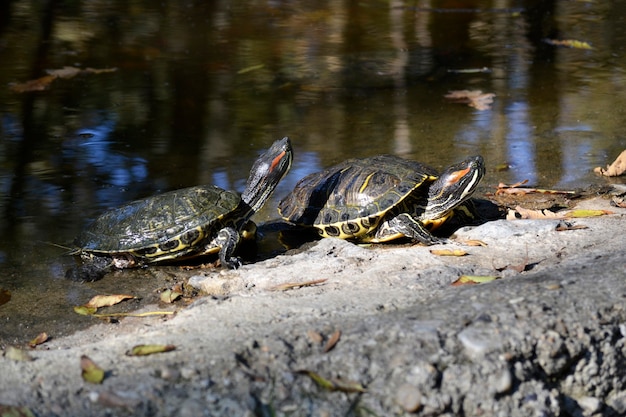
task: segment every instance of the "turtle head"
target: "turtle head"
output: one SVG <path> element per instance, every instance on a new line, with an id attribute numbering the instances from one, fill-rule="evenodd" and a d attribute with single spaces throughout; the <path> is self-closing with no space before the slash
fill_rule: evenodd
<path id="1" fill-rule="evenodd" d="M 484 160 L 480 155 L 470 157 L 459 163 L 449 167 L 430 185 L 427 205 L 424 213 L 424 217 L 432 220 L 440 218 L 447 214 L 453 209 L 457 207 L 470 198 L 485 173 Z"/>
<path id="2" fill-rule="evenodd" d="M 290 140 L 287 136 L 274 142 L 271 147 L 258 158 L 253 165 L 244 191 L 242 195 L 242 199 L 254 212 L 260 209 L 274 190 L 279 182 L 290 169 L 293 157 L 293 152 Z"/>

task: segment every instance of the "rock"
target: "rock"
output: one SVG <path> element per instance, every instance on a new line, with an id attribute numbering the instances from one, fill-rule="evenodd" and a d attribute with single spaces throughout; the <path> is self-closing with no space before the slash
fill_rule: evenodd
<path id="1" fill-rule="evenodd" d="M 422 404 L 421 396 L 418 389 L 414 386 L 409 384 L 402 384 L 398 389 L 396 395 L 396 401 L 404 411 L 411 412 L 417 412 L 420 408 Z"/>

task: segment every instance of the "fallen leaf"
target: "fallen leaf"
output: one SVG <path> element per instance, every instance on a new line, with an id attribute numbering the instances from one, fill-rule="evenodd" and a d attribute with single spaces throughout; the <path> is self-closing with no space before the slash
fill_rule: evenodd
<path id="1" fill-rule="evenodd" d="M 82 306 L 74 306 L 74 310 L 77 314 L 84 315 L 92 315 L 96 313 L 98 308 L 85 306 L 84 305 Z"/>
<path id="2" fill-rule="evenodd" d="M 293 282 L 281 284 L 271 287 L 269 291 L 284 291 L 296 288 L 302 287 L 311 286 L 323 283 L 327 281 L 327 279 L 317 279 L 319 280 L 314 280 L 302 282 Z"/>
<path id="3" fill-rule="evenodd" d="M 33 339 L 28 343 L 30 347 L 35 347 L 46 342 L 48 340 L 48 336 L 46 332 L 42 332 Z"/>
<path id="4" fill-rule="evenodd" d="M 624 150 L 616 159 L 611 165 L 607 165 L 607 168 L 605 169 L 601 167 L 596 167 L 593 171 L 605 176 L 618 176 L 623 175 L 626 171 L 626 150 Z"/>
<path id="5" fill-rule="evenodd" d="M 455 102 L 460 103 L 467 103 L 470 107 L 474 107 L 478 110 L 487 110 L 491 108 L 495 94 L 491 93 L 484 93 L 480 90 L 458 90 L 454 91 L 451 91 L 447 94 L 444 97 Z"/>
<path id="6" fill-rule="evenodd" d="M 585 49 L 589 50 L 594 48 L 587 42 L 575 40 L 565 40 L 547 39 L 542 40 L 549 45 L 565 47 L 579 49 Z"/>
<path id="7" fill-rule="evenodd" d="M 53 81 L 58 78 L 67 79 L 71 78 L 79 74 L 97 74 L 117 71 L 117 68 L 96 69 L 90 68 L 81 69 L 74 67 L 67 66 L 60 69 L 47 70 L 48 75 L 32 80 L 27 81 L 23 83 L 16 83 L 11 85 L 10 88 L 13 92 L 20 93 L 35 91 L 42 91 L 47 89 Z"/>
<path id="8" fill-rule="evenodd" d="M 96 308 L 106 307 L 118 304 L 122 301 L 129 299 L 135 299 L 135 296 L 122 294 L 118 294 L 116 295 L 96 295 L 85 304 L 86 307 L 92 307 Z"/>
<path id="9" fill-rule="evenodd" d="M 359 392 L 361 393 L 366 392 L 365 388 L 359 382 L 338 378 L 327 379 L 312 371 L 306 370 L 300 370 L 296 373 L 305 375 L 309 377 L 320 387 L 329 391 L 339 391 L 349 393 Z"/>
<path id="10" fill-rule="evenodd" d="M 520 187 L 528 183 L 528 180 L 524 180 L 524 181 L 509 185 L 503 183 L 499 183 L 495 193 L 495 195 L 506 194 L 519 194 L 523 195 L 528 194 L 546 194 L 569 195 L 574 195 L 577 193 L 575 191 L 542 189 L 527 187 Z"/>
<path id="11" fill-rule="evenodd" d="M 95 384 L 99 384 L 103 382 L 105 375 L 104 370 L 98 366 L 86 355 L 82 355 L 80 361 L 80 367 L 82 371 L 82 377 L 84 381 Z"/>
<path id="12" fill-rule="evenodd" d="M 335 347 L 339 340 L 341 336 L 341 332 L 340 330 L 336 330 L 331 336 L 325 345 L 322 352 L 326 353 L 333 349 Z"/>
<path id="13" fill-rule="evenodd" d="M 488 246 L 487 243 L 484 242 L 479 240 L 472 239 L 470 240 L 466 240 L 459 242 L 462 243 L 463 245 L 472 246 L 480 246 L 484 247 Z"/>
<path id="14" fill-rule="evenodd" d="M 455 281 L 450 285 L 455 286 L 468 285 L 484 283 L 490 282 L 500 278 L 499 276 L 478 276 L 462 275 Z"/>
<path id="15" fill-rule="evenodd" d="M 564 212 L 564 216 L 568 218 L 581 218 L 596 217 L 606 215 L 614 214 L 614 212 L 607 210 L 582 209 L 581 209 L 575 209 Z"/>
<path id="16" fill-rule="evenodd" d="M 182 293 L 169 289 L 165 289 L 160 295 L 160 300 L 163 302 L 171 304 L 172 303 L 182 296 Z"/>
<path id="17" fill-rule="evenodd" d="M 53 81 L 58 77 L 51 75 L 47 75 L 36 79 L 27 81 L 23 83 L 11 84 L 10 88 L 13 92 L 20 93 L 34 91 L 42 91 L 48 88 L 52 81 Z"/>
<path id="18" fill-rule="evenodd" d="M 24 362 L 32 361 L 33 357 L 26 351 L 12 346 L 8 346 L 5 350 L 4 354 L 5 358 L 15 361 Z"/>
<path id="19" fill-rule="evenodd" d="M 613 198 L 612 196 L 611 204 L 617 207 L 622 208 L 626 208 L 626 198 L 621 196 L 614 196 Z"/>
<path id="20" fill-rule="evenodd" d="M 532 219 L 556 219 L 579 218 L 586 218 L 614 214 L 614 213 L 608 210 L 578 209 L 555 212 L 546 209 L 540 210 L 531 210 L 518 206 L 513 210 L 508 210 L 506 217 L 507 220 Z"/>
<path id="21" fill-rule="evenodd" d="M 130 351 L 126 352 L 126 355 L 131 356 L 145 356 L 157 353 L 160 353 L 172 351 L 176 349 L 176 345 L 166 344 L 168 345 L 156 344 L 151 344 L 147 345 L 137 345 L 133 347 Z"/>
<path id="22" fill-rule="evenodd" d="M 35 413 L 27 407 L 21 407 L 17 406 L 7 405 L 0 404 L 0 417 L 36 417 Z"/>
<path id="23" fill-rule="evenodd" d="M 584 225 L 574 225 L 570 223 L 562 221 L 556 226 L 555 230 L 558 231 L 567 231 L 574 230 L 587 229 L 588 227 Z"/>
<path id="24" fill-rule="evenodd" d="M 461 249 L 431 249 L 430 252 L 431 254 L 439 256 L 455 256 L 459 257 L 468 255 L 468 253 Z"/>
<path id="25" fill-rule="evenodd" d="M 526 209 L 520 206 L 516 206 L 514 210 L 507 210 L 506 220 L 533 219 L 560 219 L 564 216 L 560 213 L 553 212 L 547 209 L 539 210 Z"/>
<path id="26" fill-rule="evenodd" d="M 10 301 L 11 297 L 11 292 L 8 290 L 1 288 L 0 289 L 0 306 Z"/>
<path id="27" fill-rule="evenodd" d="M 311 341 L 312 342 L 320 345 L 323 340 L 323 336 L 318 332 L 314 330 L 308 330 L 307 333 L 307 335 Z"/>

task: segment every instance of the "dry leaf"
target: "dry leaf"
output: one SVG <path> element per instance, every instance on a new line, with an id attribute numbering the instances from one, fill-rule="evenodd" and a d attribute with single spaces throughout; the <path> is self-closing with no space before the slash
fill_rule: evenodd
<path id="1" fill-rule="evenodd" d="M 558 231 L 566 231 L 583 229 L 587 229 L 589 227 L 582 225 L 573 225 L 567 222 L 562 221 L 556 226 L 555 230 Z"/>
<path id="2" fill-rule="evenodd" d="M 33 357 L 26 351 L 12 346 L 8 346 L 5 350 L 4 354 L 5 358 L 15 361 L 25 362 L 32 361 Z"/>
<path id="3" fill-rule="evenodd" d="M 623 175 L 626 171 L 626 150 L 624 150 L 616 159 L 611 165 L 608 165 L 606 169 L 597 166 L 594 170 L 594 172 L 598 173 L 604 176 L 618 176 Z"/>
<path id="4" fill-rule="evenodd" d="M 530 194 L 546 194 L 569 195 L 573 195 L 577 193 L 574 191 L 554 190 L 525 187 L 522 188 L 521 186 L 526 184 L 529 180 L 524 180 L 524 181 L 509 185 L 503 183 L 499 183 L 496 191 L 494 195 L 507 194 L 521 195 Z"/>
<path id="5" fill-rule="evenodd" d="M 169 344 L 165 345 L 155 344 L 149 345 L 137 345 L 133 347 L 130 351 L 126 352 L 126 355 L 131 356 L 144 356 L 159 353 L 167 352 L 175 350 L 177 346 Z"/>
<path id="6" fill-rule="evenodd" d="M 333 349 L 335 347 L 339 340 L 341 336 L 341 332 L 340 330 L 336 330 L 331 336 L 325 345 L 322 352 L 326 353 Z"/>
<path id="7" fill-rule="evenodd" d="M 542 40 L 549 45 L 565 47 L 579 49 L 589 49 L 587 50 L 593 49 L 591 45 L 587 42 L 575 40 L 565 40 L 547 39 Z"/>
<path id="8" fill-rule="evenodd" d="M 296 288 L 311 286 L 323 283 L 327 281 L 327 279 L 317 279 L 319 280 L 314 280 L 303 282 L 293 282 L 281 284 L 271 287 L 269 291 L 284 291 Z"/>
<path id="9" fill-rule="evenodd" d="M 30 347 L 35 347 L 46 342 L 48 340 L 48 336 L 46 332 L 42 332 L 33 339 L 28 343 Z"/>
<path id="10" fill-rule="evenodd" d="M 480 90 L 457 90 L 455 91 L 451 91 L 447 94 L 444 97 L 458 103 L 467 103 L 470 107 L 474 107 L 478 110 L 487 110 L 491 108 L 495 94 L 491 93 L 484 93 Z"/>
<path id="11" fill-rule="evenodd" d="M 99 384 L 103 382 L 105 375 L 104 370 L 98 366 L 86 355 L 82 355 L 80 361 L 80 365 L 82 372 L 82 377 L 84 381 L 95 384 Z"/>
<path id="12" fill-rule="evenodd" d="M 11 297 L 11 292 L 8 290 L 1 288 L 0 289 L 0 306 L 10 301 Z"/>
<path id="13" fill-rule="evenodd" d="M 361 393 L 366 392 L 365 388 L 359 382 L 355 381 L 347 380 L 340 378 L 335 378 L 327 379 L 312 371 L 306 370 L 300 370 L 296 372 L 300 374 L 306 375 L 312 379 L 318 386 L 329 391 L 339 391 L 349 393 L 359 392 Z"/>
<path id="14" fill-rule="evenodd" d="M 308 338 L 314 343 L 319 345 L 323 341 L 323 337 L 319 332 L 312 330 L 308 330 L 307 333 Z"/>
<path id="15" fill-rule="evenodd" d="M 501 277 L 495 276 L 478 276 L 462 275 L 455 281 L 450 285 L 455 286 L 477 284 L 490 282 L 500 278 Z"/>
<path id="16" fill-rule="evenodd" d="M 59 78 L 68 79 L 80 74 L 97 74 L 117 71 L 117 68 L 97 69 L 89 68 L 83 69 L 67 66 L 60 69 L 49 70 L 47 71 L 48 75 L 21 83 L 11 84 L 10 89 L 17 93 L 21 93 L 35 91 L 42 91 L 47 89 L 53 81 Z"/>
<path id="17" fill-rule="evenodd" d="M 87 307 L 91 307 L 96 308 L 106 307 L 118 304 L 122 301 L 129 299 L 134 299 L 137 297 L 130 295 L 119 294 L 117 295 L 96 295 L 84 305 Z"/>
<path id="18" fill-rule="evenodd" d="M 530 219 L 555 219 L 578 218 L 582 218 L 595 217 L 605 215 L 614 214 L 613 212 L 606 210 L 577 209 L 557 212 L 553 212 L 547 209 L 537 210 L 525 209 L 519 206 L 518 206 L 513 210 L 508 210 L 506 218 L 507 220 Z"/>
<path id="19" fill-rule="evenodd" d="M 430 252 L 431 254 L 439 256 L 458 256 L 456 257 L 464 256 L 468 255 L 468 253 L 461 249 L 431 249 Z"/>
<path id="20" fill-rule="evenodd" d="M 514 210 L 509 209 L 506 216 L 506 220 L 531 219 L 559 219 L 564 218 L 562 214 L 553 212 L 547 209 L 539 210 L 526 209 L 520 206 L 516 206 Z"/>
<path id="21" fill-rule="evenodd" d="M 488 246 L 487 243 L 484 242 L 479 240 L 472 239 L 470 240 L 466 240 L 459 242 L 462 243 L 463 245 L 472 246 L 480 246 L 484 247 Z"/>

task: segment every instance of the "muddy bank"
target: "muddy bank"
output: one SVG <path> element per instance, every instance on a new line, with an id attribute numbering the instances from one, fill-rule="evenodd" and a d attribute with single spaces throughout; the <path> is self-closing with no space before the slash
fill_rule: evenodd
<path id="1" fill-rule="evenodd" d="M 233 271 L 207 270 L 192 272 L 189 282 L 209 294 L 170 318 L 125 318 L 117 324 L 100 324 L 69 337 L 53 340 L 31 352 L 35 360 L 24 363 L 1 357 L 0 404 L 27 406 L 39 416 L 71 415 L 76 416 L 132 415 L 136 416 L 281 415 L 490 415 L 513 416 L 544 415 L 623 415 L 626 411 L 626 247 L 624 209 L 610 208 L 605 200 L 587 201 L 586 206 L 611 209 L 615 215 L 573 221 L 580 229 L 557 231 L 558 220 L 496 221 L 457 231 L 456 240 L 479 239 L 488 246 L 462 247 L 469 255 L 461 257 L 436 256 L 423 246 L 361 247 L 328 238 L 287 254 Z M 80 355 L 87 355 L 108 372 L 102 385 L 87 384 L 80 376 Z M 140 343 L 164 343 L 177 345 L 175 351 L 143 357 L 128 357 L 125 352 Z M 461 275 L 493 275 L 501 278 L 485 284 L 456 287 L 449 285 Z M 314 373 L 334 382 L 334 391 L 319 387 L 310 376 Z M 285 290 L 286 286 L 315 280 L 321 283 Z M 339 341 L 327 352 L 329 338 L 340 333 Z"/>

